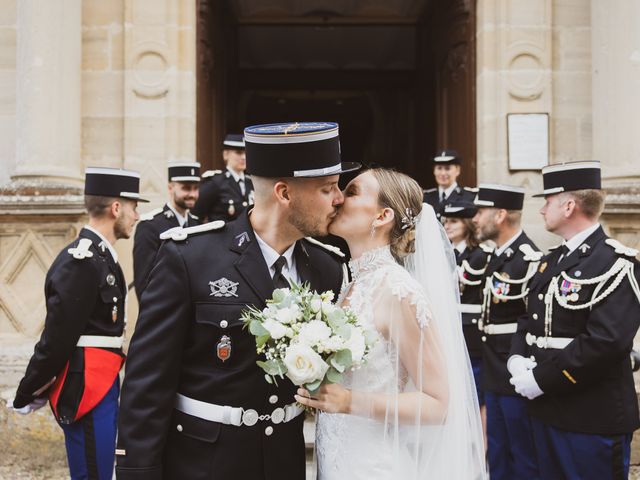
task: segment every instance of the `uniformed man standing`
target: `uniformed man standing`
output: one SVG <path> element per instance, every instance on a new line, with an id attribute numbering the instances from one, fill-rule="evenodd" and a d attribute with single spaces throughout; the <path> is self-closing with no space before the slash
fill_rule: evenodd
<path id="1" fill-rule="evenodd" d="M 445 206 L 442 217 L 445 231 L 453 246 L 456 259 L 459 282 L 461 316 L 464 336 L 472 367 L 482 419 L 486 438 L 486 410 L 482 385 L 482 350 L 481 333 L 478 327 L 481 311 L 483 283 L 483 276 L 494 249 L 484 244 L 479 244 L 472 218 L 477 214 L 477 206 L 464 202 L 453 202 Z"/>
<path id="2" fill-rule="evenodd" d="M 457 179 L 461 173 L 461 158 L 455 150 L 443 150 L 433 157 L 434 166 L 433 169 L 434 177 L 438 187 L 424 190 L 424 202 L 429 204 L 434 208 L 437 218 L 440 218 L 445 205 L 455 202 L 462 202 L 472 203 L 476 192 L 472 189 L 460 187 L 457 182 Z"/>
<path id="3" fill-rule="evenodd" d="M 139 301 L 143 292 L 149 274 L 161 243 L 160 234 L 170 228 L 195 226 L 199 223 L 198 218 L 190 212 L 197 200 L 200 178 L 200 164 L 196 162 L 168 162 L 168 186 L 169 200 L 164 207 L 153 210 L 140 216 L 140 222 L 137 227 L 134 238 L 133 256 L 134 282 L 137 297 Z"/>
<path id="4" fill-rule="evenodd" d="M 251 178 L 245 174 L 246 166 L 245 143 L 242 135 L 230 134 L 225 137 L 222 154 L 226 167 L 225 171 L 218 170 L 205 172 L 202 176 L 203 181 L 200 188 L 200 197 L 193 210 L 194 214 L 201 218 L 205 222 L 219 220 L 230 221 L 239 217 L 248 207 L 254 203 L 254 188 Z"/>
<path id="5" fill-rule="evenodd" d="M 254 208 L 227 225 L 220 221 L 164 233 L 170 239 L 162 245 L 142 300 L 137 326 L 131 343 L 121 399 L 116 471 L 119 479 L 227 478 L 277 480 L 296 480 L 305 478 L 305 452 L 302 410 L 294 403 L 295 386 L 284 377 L 277 385 L 266 382 L 264 372 L 257 366 L 256 339 L 244 328 L 240 313 L 249 306 L 262 309 L 275 288 L 289 286 L 289 281 L 308 282 L 314 291 L 340 290 L 343 268 L 332 247 L 328 249 L 303 237 L 326 235 L 329 224 L 344 198 L 338 187 L 339 173 L 359 169 L 359 165 L 340 162 L 338 128 L 334 123 L 296 123 L 250 127 L 245 130 L 248 166 L 254 174 L 256 201 Z"/>
<path id="6" fill-rule="evenodd" d="M 483 351 L 483 385 L 487 414 L 488 455 L 491 480 L 534 479 L 539 478 L 537 464 L 533 451 L 533 439 L 529 417 L 526 411 L 526 400 L 516 393 L 509 381 L 510 377 L 507 366 L 512 336 L 516 332 L 518 317 L 526 313 L 525 297 L 528 291 L 528 282 L 534 274 L 542 254 L 521 229 L 521 211 L 523 207 L 524 189 L 505 185 L 481 184 L 475 203 L 479 208 L 474 220 L 480 241 L 493 240 L 497 246 L 487 266 L 484 276 L 482 315 L 479 327 L 482 333 Z"/>
<path id="7" fill-rule="evenodd" d="M 629 355 L 640 323 L 640 266 L 636 258 L 638 252 L 607 236 L 598 221 L 604 205 L 599 162 L 589 161 L 547 166 L 543 170 L 545 204 L 541 210 L 547 230 L 563 237 L 563 243 L 542 259 L 530 285 L 527 314 L 521 317 L 518 332 L 514 338 L 509 366 L 516 391 L 529 400 L 536 453 L 542 478 L 619 479 L 628 478 L 632 432 L 640 426 L 638 404 Z"/>
<path id="8" fill-rule="evenodd" d="M 118 239 L 129 238 L 138 219 L 137 202 L 143 201 L 139 195 L 139 176 L 137 172 L 107 168 L 86 168 L 85 205 L 89 214 L 89 223 L 79 232 L 79 237 L 61 251 L 54 261 L 46 276 L 45 291 L 47 313 L 44 328 L 12 403 L 14 410 L 25 415 L 43 406 L 48 396 L 53 412 L 64 433 L 71 479 L 111 479 L 113 474 L 119 383 L 118 373 L 124 361 L 122 350 L 125 320 L 126 283 L 113 246 Z"/>

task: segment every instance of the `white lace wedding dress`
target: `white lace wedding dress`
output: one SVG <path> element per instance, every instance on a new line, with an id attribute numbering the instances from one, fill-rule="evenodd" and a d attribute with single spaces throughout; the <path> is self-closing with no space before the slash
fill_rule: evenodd
<path id="1" fill-rule="evenodd" d="M 395 261 L 388 246 L 366 252 L 358 259 L 350 263 L 353 281 L 343 289 L 338 300 L 339 304 L 346 305 L 357 314 L 360 324 L 376 332 L 377 340 L 361 369 L 345 373 L 344 386 L 354 391 L 395 395 L 409 389 L 415 389 L 404 365 L 399 361 L 398 346 L 391 340 L 394 321 L 408 321 L 398 317 L 408 313 L 414 317 L 410 320 L 421 328 L 429 324 L 431 312 L 422 289 L 406 270 Z M 352 480 L 405 479 L 414 478 L 411 472 L 413 466 L 411 446 L 398 441 L 400 436 L 393 434 L 397 423 L 391 418 L 381 420 L 364 416 L 341 414 L 329 414 L 320 412 L 317 423 L 316 440 L 319 480 Z"/>

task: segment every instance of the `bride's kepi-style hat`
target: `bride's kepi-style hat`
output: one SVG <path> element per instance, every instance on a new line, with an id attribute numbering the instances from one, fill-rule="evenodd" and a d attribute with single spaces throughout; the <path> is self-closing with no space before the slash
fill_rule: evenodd
<path id="1" fill-rule="evenodd" d="M 140 174 L 135 171 L 115 168 L 97 167 L 87 167 L 85 171 L 85 185 L 84 194 L 87 195 L 124 198 L 141 202 L 150 202 L 140 197 L 139 189 L 140 185 Z"/>
<path id="2" fill-rule="evenodd" d="M 260 125 L 247 127 L 244 131 L 247 171 L 252 175 L 264 177 L 289 177 L 310 178 L 334 175 L 354 171 L 362 168 L 359 162 L 342 162 L 340 155 L 339 128 L 337 123 L 327 122 L 294 122 Z"/>
<path id="3" fill-rule="evenodd" d="M 511 210 L 522 210 L 524 201 L 524 188 L 507 185 L 497 184 L 480 184 L 478 188 L 478 193 L 474 203 L 477 207 L 490 207 Z"/>
<path id="4" fill-rule="evenodd" d="M 542 170 L 544 192 L 533 195 L 533 197 L 540 197 L 565 192 L 592 189 L 601 190 L 601 169 L 599 161 L 576 161 L 546 166 Z"/>

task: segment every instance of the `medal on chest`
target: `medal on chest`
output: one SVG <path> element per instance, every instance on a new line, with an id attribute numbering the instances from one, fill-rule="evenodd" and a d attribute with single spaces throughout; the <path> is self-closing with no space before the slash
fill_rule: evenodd
<path id="1" fill-rule="evenodd" d="M 224 362 L 230 358 L 232 351 L 231 337 L 224 335 L 220 338 L 216 348 L 217 357 L 223 362 Z"/>
<path id="2" fill-rule="evenodd" d="M 233 200 L 229 200 L 228 210 L 228 214 L 232 217 L 235 213 L 235 208 Z"/>
<path id="3" fill-rule="evenodd" d="M 510 285 L 506 282 L 494 281 L 494 290 L 497 295 L 505 296 L 509 294 L 510 290 Z M 494 295 L 493 300 L 493 304 L 498 304 L 501 300 Z M 510 278 L 507 273 L 500 273 L 500 276 L 506 279 Z M 502 300 L 504 303 L 507 300 Z"/>
<path id="4" fill-rule="evenodd" d="M 560 286 L 560 292 L 563 297 L 568 301 L 575 302 L 578 300 L 579 296 L 578 292 L 581 290 L 581 286 L 577 284 L 571 282 L 565 279 L 563 279 Z"/>

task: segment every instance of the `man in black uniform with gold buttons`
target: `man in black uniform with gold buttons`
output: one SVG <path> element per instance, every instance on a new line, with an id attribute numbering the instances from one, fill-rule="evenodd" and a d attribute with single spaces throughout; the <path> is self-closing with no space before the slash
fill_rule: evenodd
<path id="1" fill-rule="evenodd" d="M 137 227 L 134 238 L 133 255 L 134 282 L 137 298 L 140 299 L 146 285 L 147 279 L 161 243 L 160 234 L 170 228 L 196 226 L 199 222 L 198 217 L 190 212 L 198 198 L 198 190 L 200 179 L 200 164 L 196 162 L 168 162 L 168 185 L 169 201 L 161 208 L 155 209 L 140 216 L 140 222 Z"/>
<path id="2" fill-rule="evenodd" d="M 526 312 L 525 298 L 529 281 L 536 271 L 537 263 L 542 255 L 521 228 L 521 214 L 524 198 L 524 189 L 508 185 L 481 184 L 475 202 L 478 212 L 474 218 L 480 241 L 493 240 L 497 245 L 485 270 L 481 321 L 478 325 L 482 333 L 483 353 L 483 385 L 487 416 L 488 458 L 491 480 L 532 479 L 539 478 L 536 460 L 532 454 L 533 442 L 530 421 L 526 409 L 526 401 L 516 393 L 509 381 L 510 377 L 507 366 L 512 337 L 516 330 L 519 316 Z"/>
<path id="3" fill-rule="evenodd" d="M 168 240 L 162 245 L 142 300 L 137 326 L 131 343 L 121 401 L 116 470 L 118 479 L 228 478 L 278 480 L 296 480 L 305 478 L 305 452 L 302 411 L 294 402 L 295 387 L 286 378 L 273 385 L 265 381 L 264 372 L 258 367 L 255 338 L 242 326 L 241 313 L 248 305 L 262 309 L 276 286 L 290 281 L 308 282 L 314 291 L 340 290 L 344 268 L 329 250 L 303 237 L 324 235 L 343 198 L 338 186 L 339 173 L 359 169 L 359 165 L 340 162 L 338 128 L 335 123 L 296 123 L 250 127 L 245 130 L 248 164 L 253 173 L 257 199 L 253 209 L 227 225 L 220 221 L 164 233 Z"/>
<path id="4" fill-rule="evenodd" d="M 113 245 L 118 239 L 130 237 L 138 216 L 136 209 L 139 197 L 139 173 L 127 170 L 91 167 L 86 169 L 85 204 L 89 214 L 89 223 L 82 228 L 78 238 L 60 252 L 47 273 L 45 287 L 47 313 L 44 328 L 12 404 L 17 413 L 29 413 L 45 404 L 48 396 L 53 412 L 64 433 L 71 478 L 112 479 L 113 472 L 119 387 L 118 374 L 124 360 L 122 349 L 125 321 L 125 301 L 127 286 Z"/>
<path id="5" fill-rule="evenodd" d="M 200 188 L 200 196 L 192 212 L 204 222 L 209 222 L 217 220 L 231 221 L 239 217 L 254 201 L 254 187 L 250 176 L 246 174 L 246 166 L 245 143 L 242 135 L 230 134 L 225 137 L 222 154 L 226 167 L 224 171 L 216 170 L 204 172 L 202 176 L 203 181 Z"/>
<path id="6" fill-rule="evenodd" d="M 588 161 L 553 165 L 543 168 L 545 206 L 541 210 L 547 230 L 563 237 L 563 243 L 542 259 L 531 283 L 528 298 L 528 312 L 520 318 L 518 332 L 514 337 L 509 365 L 515 390 L 528 399 L 533 428 L 536 452 L 542 478 L 619 479 L 628 478 L 631 435 L 640 425 L 640 419 L 630 357 L 634 337 L 640 324 L 640 266 L 636 258 L 638 251 L 608 237 L 598 221 L 604 205 L 599 162 Z"/>

